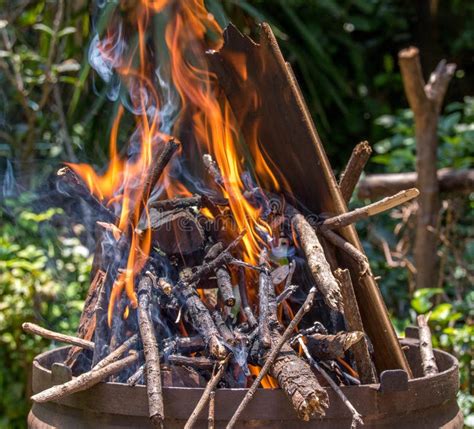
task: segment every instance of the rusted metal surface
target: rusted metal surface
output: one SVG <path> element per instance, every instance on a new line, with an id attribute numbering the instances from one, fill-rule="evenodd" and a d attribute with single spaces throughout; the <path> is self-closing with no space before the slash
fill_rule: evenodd
<path id="1" fill-rule="evenodd" d="M 435 354 L 440 371 L 435 377 L 409 379 L 404 371 L 398 370 L 382 373 L 381 384 L 343 387 L 344 392 L 365 420 L 365 428 L 439 428 L 453 429 L 462 428 L 463 419 L 456 402 L 456 394 L 458 390 L 458 364 L 454 357 L 436 349 Z M 133 387 L 117 383 L 102 383 L 87 391 L 74 394 L 57 402 L 44 404 L 34 404 L 27 421 L 30 429 L 65 428 L 69 429 L 96 428 L 108 429 L 129 427 L 138 428 L 149 428 L 146 387 L 142 386 Z M 316 428 L 326 429 L 350 427 L 351 416 L 334 391 L 328 390 L 330 406 L 324 419 L 307 422 L 299 421 L 282 391 L 278 389 L 259 389 L 237 428 Z M 201 396 L 203 388 L 163 388 L 166 418 L 165 428 L 182 428 Z M 36 393 L 53 385 L 50 368 L 53 363 L 60 361 L 66 355 L 68 347 L 39 355 L 33 365 L 33 392 Z M 247 389 L 217 389 L 215 399 L 216 428 L 224 427 L 245 394 Z M 406 348 L 405 352 L 415 377 L 420 377 L 421 371 L 417 340 L 407 339 L 401 342 Z M 197 427 L 207 428 L 207 414 L 203 413 Z"/>

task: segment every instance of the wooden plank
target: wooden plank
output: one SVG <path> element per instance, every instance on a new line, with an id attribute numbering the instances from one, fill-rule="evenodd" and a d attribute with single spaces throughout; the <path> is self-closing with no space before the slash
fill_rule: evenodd
<path id="1" fill-rule="evenodd" d="M 233 26 L 229 25 L 224 34 L 224 45 L 221 50 L 209 52 L 210 69 L 216 74 L 218 83 L 224 92 L 236 117 L 249 151 L 254 156 L 260 150 L 275 174 L 287 198 L 304 212 L 331 215 L 345 213 L 347 209 L 316 129 L 290 66 L 284 59 L 269 25 L 263 23 L 259 44 L 243 35 Z M 374 346 L 376 366 L 379 372 L 388 369 L 402 368 L 411 373 L 408 364 L 399 344 L 377 284 L 369 272 L 359 280 L 357 263 L 338 251 L 337 256 L 340 265 L 350 270 L 355 281 L 355 290 L 365 329 Z M 355 229 L 351 227 L 341 228 L 338 232 L 359 249 L 363 251 Z M 271 191 L 271 182 L 259 177 L 266 188 Z"/>

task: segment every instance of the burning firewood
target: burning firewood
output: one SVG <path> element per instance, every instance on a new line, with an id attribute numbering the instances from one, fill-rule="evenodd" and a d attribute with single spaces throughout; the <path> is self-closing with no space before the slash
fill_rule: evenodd
<path id="1" fill-rule="evenodd" d="M 231 357 L 230 353 L 221 364 L 216 373 L 212 377 L 208 383 L 199 401 L 185 425 L 185 429 L 191 429 L 195 424 L 197 419 L 207 403 L 212 393 L 223 376 L 228 362 Z"/>
<path id="2" fill-rule="evenodd" d="M 276 310 L 273 314 L 271 307 L 271 302 L 275 297 L 274 287 L 268 271 L 267 250 L 262 250 L 260 257 L 260 267 L 266 269 L 259 274 L 259 290 L 258 294 L 259 298 L 259 312 L 258 329 L 260 342 L 263 347 L 268 348 L 271 346 L 271 330 L 276 321 Z"/>
<path id="3" fill-rule="evenodd" d="M 322 294 L 326 303 L 331 309 L 338 310 L 342 310 L 342 297 L 340 292 L 339 285 L 333 275 L 330 267 L 326 259 L 323 249 L 313 228 L 304 217 L 293 209 L 289 209 L 288 212 L 291 218 L 291 223 L 297 235 L 298 239 L 306 258 L 310 271 L 319 290 Z"/>
<path id="4" fill-rule="evenodd" d="M 314 334 L 306 337 L 307 341 L 307 346 L 312 356 L 322 360 L 333 360 L 344 356 L 345 352 L 364 338 L 364 333 L 359 331 L 355 331 L 353 332 L 343 332 L 333 335 Z"/>
<path id="5" fill-rule="evenodd" d="M 286 329 L 282 336 L 272 329 L 271 349 L 264 350 L 262 359 L 264 363 L 257 377 L 227 425 L 227 429 L 233 428 L 244 410 L 253 397 L 263 378 L 269 373 L 278 380 L 280 386 L 288 397 L 300 418 L 306 421 L 316 415 L 323 415 L 328 405 L 327 393 L 321 387 L 309 368 L 286 343 L 294 330 L 305 314 L 311 309 L 316 291 L 314 287 L 308 294 L 304 303 Z"/>
<path id="6" fill-rule="evenodd" d="M 138 287 L 138 315 L 140 334 L 143 345 L 145 360 L 149 413 L 150 419 L 154 427 L 163 427 L 164 415 L 162 389 L 160 367 L 160 361 L 158 345 L 150 313 L 150 306 L 152 286 L 152 281 L 150 276 L 144 275 L 140 281 Z"/>
<path id="7" fill-rule="evenodd" d="M 117 217 L 96 198 L 86 186 L 84 182 L 80 179 L 72 169 L 68 167 L 64 167 L 57 171 L 57 187 L 60 192 L 64 192 L 72 197 L 76 197 L 86 202 L 98 219 L 106 222 L 117 223 Z"/>
<path id="8" fill-rule="evenodd" d="M 321 367 L 312 357 L 305 344 L 300 337 L 299 343 L 304 352 L 304 353 L 311 365 L 317 369 L 318 371 L 335 391 L 352 414 L 353 418 L 351 426 L 351 429 L 355 429 L 359 425 L 363 425 L 364 423 L 361 415 L 357 411 L 352 404 L 337 385 L 327 373 Z"/>
<path id="9" fill-rule="evenodd" d="M 235 297 L 233 292 L 233 288 L 230 275 L 228 271 L 225 267 L 219 267 L 216 271 L 217 285 L 222 299 L 225 305 L 232 308 L 235 304 Z"/>

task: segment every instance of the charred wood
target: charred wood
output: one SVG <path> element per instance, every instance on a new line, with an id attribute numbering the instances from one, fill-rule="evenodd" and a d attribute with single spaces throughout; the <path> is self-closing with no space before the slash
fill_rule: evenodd
<path id="1" fill-rule="evenodd" d="M 364 338 L 364 333 L 359 331 L 354 331 L 352 332 L 341 332 L 334 335 L 325 335 L 317 333 L 312 335 L 307 336 L 307 346 L 312 356 L 322 360 L 334 360 L 338 358 L 344 357 L 345 352 Z"/>

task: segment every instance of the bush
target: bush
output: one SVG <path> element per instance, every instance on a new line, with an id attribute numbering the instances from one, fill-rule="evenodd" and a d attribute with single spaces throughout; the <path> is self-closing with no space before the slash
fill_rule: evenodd
<path id="1" fill-rule="evenodd" d="M 415 324 L 417 314 L 431 313 L 429 321 L 432 330 L 434 346 L 439 347 L 455 355 L 460 361 L 461 391 L 458 399 L 466 417 L 466 425 L 474 428 L 474 397 L 472 351 L 474 347 L 474 293 L 471 288 L 474 281 L 474 194 L 466 196 L 460 195 L 443 195 L 438 234 L 440 240 L 438 254 L 440 258 L 439 281 L 432 289 L 414 290 L 413 280 L 411 246 L 413 239 L 416 202 L 366 223 L 360 230 L 367 231 L 364 242 L 374 273 L 381 277 L 380 287 L 397 329 L 401 334 L 406 326 Z M 438 153 L 439 167 L 469 168 L 473 163 L 472 148 L 474 144 L 474 98 L 466 97 L 463 103 L 450 103 L 440 119 L 438 128 L 439 146 Z M 393 172 L 414 171 L 416 153 L 412 112 L 408 110 L 402 110 L 395 115 L 384 115 L 375 121 L 388 136 L 374 145 L 376 154 L 372 159 L 373 169 L 382 172 Z M 388 253 L 384 256 L 383 245 Z"/>
<path id="2" fill-rule="evenodd" d="M 50 329 L 66 333 L 73 333 L 77 327 L 85 293 L 88 287 L 90 264 L 89 251 L 81 244 L 77 238 L 65 235 L 60 227 L 52 225 L 61 213 L 61 210 L 53 208 L 41 213 L 37 213 L 28 209 L 29 198 L 25 195 L 19 200 L 7 201 L 0 211 L 0 383 L 0 427 L 21 428 L 26 426 L 25 418 L 29 407 L 31 365 L 33 357 L 54 344 L 22 332 L 21 324 L 26 321 L 32 321 Z"/>

